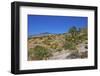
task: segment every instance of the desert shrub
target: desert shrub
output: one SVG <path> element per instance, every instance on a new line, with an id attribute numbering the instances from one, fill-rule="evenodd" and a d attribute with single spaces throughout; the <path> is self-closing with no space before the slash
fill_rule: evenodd
<path id="1" fill-rule="evenodd" d="M 32 60 L 32 59 L 34 55 L 33 56 L 34 52 L 33 54 L 33 48 L 30 48 L 28 51 L 28 59 L 31 60 Z"/>
<path id="2" fill-rule="evenodd" d="M 86 40 L 88 40 L 88 37 L 87 28 L 82 28 L 79 30 L 74 26 L 70 28 L 68 32 L 70 33 L 66 33 L 65 38 L 66 41 L 72 42 L 77 45 L 78 44 L 85 41 Z"/>
<path id="3" fill-rule="evenodd" d="M 58 45 L 58 43 L 54 42 L 53 41 L 52 45 L 50 45 L 52 49 L 57 49 Z"/>
<path id="4" fill-rule="evenodd" d="M 49 35 L 47 39 L 50 40 L 52 40 L 52 36 Z"/>
<path id="5" fill-rule="evenodd" d="M 70 50 L 76 50 L 76 45 L 72 42 L 67 42 L 69 41 L 65 42 L 64 46 L 63 46 L 65 50 L 69 49 Z"/>
<path id="6" fill-rule="evenodd" d="M 60 48 L 56 49 L 58 52 L 61 52 L 62 50 L 63 49 Z"/>
<path id="7" fill-rule="evenodd" d="M 33 48 L 30 48 L 28 52 L 29 55 L 33 53 Z"/>
<path id="8" fill-rule="evenodd" d="M 40 46 L 36 46 L 34 49 L 34 56 L 40 60 L 45 59 L 47 59 L 51 54 L 48 50 L 47 48 Z"/>
<path id="9" fill-rule="evenodd" d="M 65 35 L 65 40 L 67 41 L 71 41 L 72 38 L 71 35 Z"/>
<path id="10" fill-rule="evenodd" d="M 72 29 L 71 31 L 70 29 L 70 34 L 69 35 L 65 35 L 65 41 L 67 41 L 72 44 L 72 43 L 77 44 L 79 43 L 79 37 L 77 33 L 77 31 L 75 31 Z"/>
<path id="11" fill-rule="evenodd" d="M 88 40 L 88 36 L 85 34 L 84 33 L 81 37 L 82 41 Z"/>
<path id="12" fill-rule="evenodd" d="M 81 28 L 80 32 L 81 36 L 81 40 L 84 41 L 84 40 L 88 40 L 88 29 L 86 28 Z"/>
<path id="13" fill-rule="evenodd" d="M 43 41 L 44 44 L 49 45 L 50 45 L 50 43 L 47 39 Z"/>

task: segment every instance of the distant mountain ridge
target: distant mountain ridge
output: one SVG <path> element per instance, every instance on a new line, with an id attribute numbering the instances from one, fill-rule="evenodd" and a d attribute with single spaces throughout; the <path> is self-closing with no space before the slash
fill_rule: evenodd
<path id="1" fill-rule="evenodd" d="M 55 35 L 53 33 L 45 32 L 43 33 L 31 35 L 28 36 L 28 38 L 37 37 L 46 36 L 51 35 Z"/>

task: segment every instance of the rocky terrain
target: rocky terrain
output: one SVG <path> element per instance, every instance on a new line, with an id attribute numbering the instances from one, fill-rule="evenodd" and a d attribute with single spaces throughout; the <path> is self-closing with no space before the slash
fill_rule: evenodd
<path id="1" fill-rule="evenodd" d="M 56 34 L 44 33 L 29 37 L 28 40 L 28 60 L 50 60 L 65 59 L 73 59 L 82 58 L 80 59 L 87 58 L 88 56 L 88 47 L 87 28 L 83 28 L 77 29 L 76 27 L 72 27 L 69 31 L 69 32 L 64 33 L 60 34 Z"/>

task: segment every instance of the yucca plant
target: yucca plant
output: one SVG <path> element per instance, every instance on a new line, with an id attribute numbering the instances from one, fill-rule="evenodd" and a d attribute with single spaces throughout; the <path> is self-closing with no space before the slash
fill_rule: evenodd
<path id="1" fill-rule="evenodd" d="M 78 34 L 78 31 L 76 27 L 74 26 L 69 29 L 69 32 L 73 38 L 74 37 Z"/>

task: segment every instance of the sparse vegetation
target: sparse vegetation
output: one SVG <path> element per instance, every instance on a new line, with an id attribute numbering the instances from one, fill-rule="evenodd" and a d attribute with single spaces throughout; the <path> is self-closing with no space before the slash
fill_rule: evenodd
<path id="1" fill-rule="evenodd" d="M 69 57 L 72 58 L 70 57 L 71 55 L 73 60 L 73 57 L 78 58 L 86 58 L 87 56 L 87 51 L 81 53 L 79 49 L 77 49 L 82 47 L 78 47 L 81 43 L 84 47 L 84 49 L 88 49 L 87 43 L 88 45 L 88 39 L 87 28 L 79 28 L 79 29 L 74 26 L 73 27 L 68 30 L 70 31 L 60 34 L 55 34 L 46 36 L 42 36 L 38 37 L 28 38 L 28 45 L 29 43 L 28 48 L 28 59 L 31 60 L 46 60 L 50 57 L 51 57 L 53 53 L 59 52 L 59 53 L 63 51 L 61 50 L 69 51 L 67 52 L 71 53 Z"/>
<path id="2" fill-rule="evenodd" d="M 41 46 L 37 46 L 34 48 L 34 52 L 33 52 L 35 57 L 39 59 L 40 60 L 45 59 L 46 60 L 51 54 L 47 48 Z"/>
<path id="3" fill-rule="evenodd" d="M 76 50 L 75 44 L 71 42 L 67 41 L 69 42 L 66 42 L 64 45 L 64 49 L 67 50 L 67 49 L 70 50 Z"/>
<path id="4" fill-rule="evenodd" d="M 62 50 L 63 49 L 60 48 L 56 49 L 58 52 L 61 52 Z"/>

